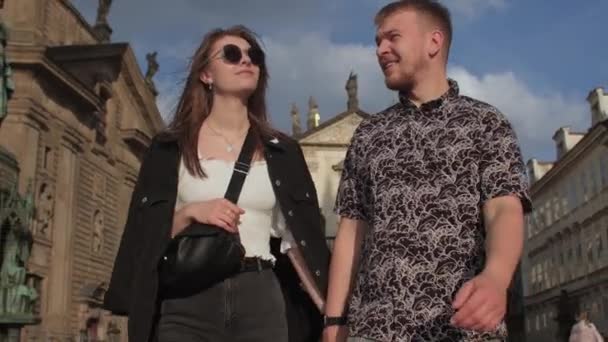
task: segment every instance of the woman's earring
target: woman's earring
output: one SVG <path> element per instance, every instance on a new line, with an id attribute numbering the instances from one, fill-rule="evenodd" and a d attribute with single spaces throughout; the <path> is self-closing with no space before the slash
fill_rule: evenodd
<path id="1" fill-rule="evenodd" d="M 208 85 L 208 90 L 211 91 L 213 90 L 213 84 L 210 82 Z"/>

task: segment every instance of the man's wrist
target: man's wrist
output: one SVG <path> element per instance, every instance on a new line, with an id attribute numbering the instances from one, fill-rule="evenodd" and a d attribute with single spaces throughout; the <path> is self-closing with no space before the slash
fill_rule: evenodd
<path id="1" fill-rule="evenodd" d="M 512 278 L 512 274 L 498 267 L 491 267 L 487 265 L 481 274 L 489 278 L 498 286 L 502 289 L 507 290 L 510 286 Z"/>

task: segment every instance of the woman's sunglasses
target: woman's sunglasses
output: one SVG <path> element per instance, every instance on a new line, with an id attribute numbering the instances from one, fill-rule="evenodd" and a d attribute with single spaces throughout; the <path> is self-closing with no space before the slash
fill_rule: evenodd
<path id="1" fill-rule="evenodd" d="M 239 46 L 232 44 L 226 44 L 215 56 L 221 55 L 219 57 L 224 59 L 228 63 L 233 64 L 237 64 L 241 61 L 243 56 L 243 52 Z M 247 53 L 253 65 L 260 66 L 264 63 L 265 58 L 264 53 L 261 49 L 255 47 L 251 47 L 246 53 Z M 210 59 L 217 58 L 214 57 Z"/>

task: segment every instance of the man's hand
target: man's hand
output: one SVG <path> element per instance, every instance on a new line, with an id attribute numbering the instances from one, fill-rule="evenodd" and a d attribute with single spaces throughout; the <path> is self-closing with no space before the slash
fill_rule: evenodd
<path id="1" fill-rule="evenodd" d="M 451 320 L 451 324 L 459 328 L 468 329 L 479 331 L 494 331 L 502 320 L 506 312 L 507 291 L 507 287 L 501 284 L 500 281 L 487 274 L 481 273 L 481 274 L 467 282 L 463 286 L 457 293 L 453 305 L 454 309 L 458 310 Z"/>
<path id="2" fill-rule="evenodd" d="M 329 326 L 324 329 L 323 334 L 322 342 L 346 342 L 348 337 L 348 326 Z"/>

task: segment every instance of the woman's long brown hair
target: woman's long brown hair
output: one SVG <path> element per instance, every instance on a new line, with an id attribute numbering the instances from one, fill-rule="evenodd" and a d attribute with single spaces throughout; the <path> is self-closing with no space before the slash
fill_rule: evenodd
<path id="1" fill-rule="evenodd" d="M 168 135 L 176 138 L 186 167 L 189 173 L 204 178 L 205 174 L 200 164 L 198 154 L 198 134 L 201 126 L 211 112 L 213 101 L 213 94 L 200 79 L 200 75 L 206 66 L 212 52 L 211 50 L 216 41 L 226 36 L 240 37 L 248 42 L 252 48 L 261 48 L 254 33 L 246 27 L 239 25 L 224 29 L 215 29 L 206 34 L 191 60 L 189 73 L 186 79 L 183 92 L 178 102 L 174 116 L 167 129 Z M 257 141 L 257 151 L 261 153 L 262 145 L 262 138 L 278 134 L 271 128 L 268 121 L 265 96 L 269 77 L 265 62 L 260 65 L 259 80 L 256 88 L 248 100 L 249 121 Z"/>

